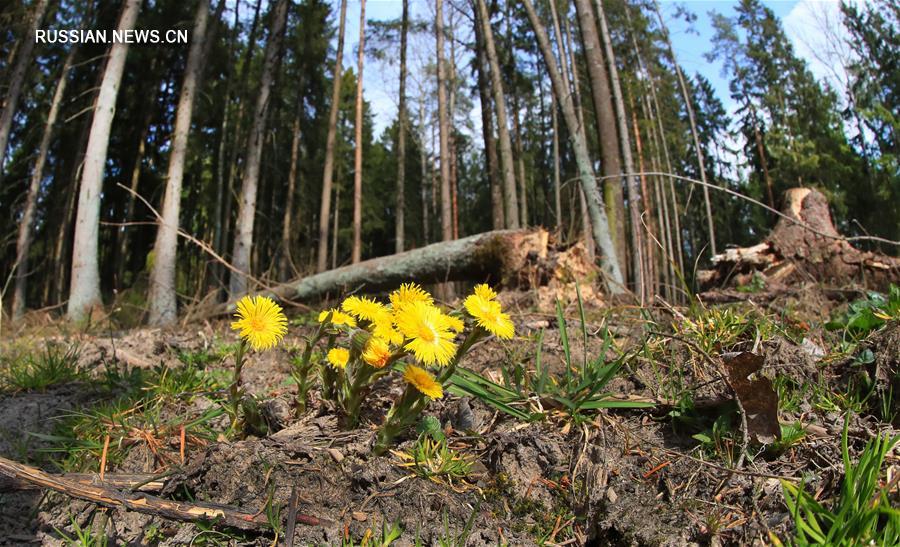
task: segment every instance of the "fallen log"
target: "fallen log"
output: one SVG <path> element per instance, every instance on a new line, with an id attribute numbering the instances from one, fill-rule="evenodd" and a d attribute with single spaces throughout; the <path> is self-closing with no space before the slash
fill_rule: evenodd
<path id="1" fill-rule="evenodd" d="M 763 242 L 750 247 L 728 249 L 712 258 L 713 269 L 698 272 L 698 281 L 702 290 L 711 292 L 707 295 L 713 297 L 719 292 L 751 284 L 760 275 L 768 291 L 779 291 L 811 281 L 836 287 L 854 285 L 884 291 L 893 283 L 900 281 L 900 259 L 855 248 L 834 227 L 825 196 L 816 190 L 808 188 L 794 188 L 786 191 L 782 211 L 783 215 Z"/>
<path id="2" fill-rule="evenodd" d="M 546 285 L 552 280 L 594 277 L 594 272 L 599 271 L 576 246 L 557 248 L 546 229 L 529 230 L 497 230 L 450 241 L 436 243 L 401 253 L 376 258 L 301 278 L 258 292 L 289 303 L 305 303 L 317 301 L 332 295 L 341 295 L 357 291 L 374 292 L 393 289 L 401 284 L 413 281 L 422 284 L 456 281 L 476 281 L 502 285 L 506 288 L 534 288 Z M 201 309 L 190 315 L 214 315 L 234 310 L 235 299 L 204 313 Z"/>
<path id="3" fill-rule="evenodd" d="M 31 483 L 39 487 L 56 491 L 66 495 L 112 508 L 129 510 L 175 520 L 190 522 L 204 521 L 247 530 L 267 530 L 271 528 L 264 510 L 249 512 L 239 508 L 211 503 L 188 502 L 168 500 L 141 492 L 121 491 L 98 483 L 92 484 L 49 473 L 0 457 L 0 474 L 5 475 L 14 481 Z M 307 515 L 297 515 L 297 522 L 314 526 L 328 524 L 326 520 Z"/>

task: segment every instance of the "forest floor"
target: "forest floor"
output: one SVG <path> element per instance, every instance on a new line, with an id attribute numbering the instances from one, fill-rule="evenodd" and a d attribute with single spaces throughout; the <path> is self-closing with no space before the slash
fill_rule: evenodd
<path id="1" fill-rule="evenodd" d="M 791 540 L 797 529 L 784 497 L 784 484 L 798 484 L 828 508 L 839 502 L 844 474 L 842 434 L 850 461 L 857 462 L 867 442 L 883 433 L 896 434 L 900 412 L 891 394 L 900 369 L 900 301 L 891 317 L 884 302 L 853 291 L 840 300 L 812 285 L 758 305 L 749 291 L 745 302 L 714 306 L 637 308 L 586 302 L 584 331 L 575 302 L 564 308 L 572 363 L 601 358 L 623 367 L 604 389 L 619 399 L 654 402 L 653 407 L 570 411 L 531 387 L 538 353 L 552 383 L 566 375 L 565 348 L 555 310 L 537 310 L 529 293 L 504 293 L 500 296 L 516 323 L 518 337 L 511 343 L 489 338 L 475 347 L 460 365 L 515 390 L 518 377 L 524 394 L 514 405 L 533 419 L 519 420 L 477 398 L 447 395 L 426 409 L 442 423 L 446 439 L 440 446 L 463 466 L 409 466 L 410 454 L 427 448 L 427 434 L 405 433 L 392 453 L 375 458 L 370 452 L 376 428 L 402 387 L 397 381 L 380 381 L 365 406 L 361 428 L 344 431 L 333 407 L 313 394 L 306 412 L 296 417 L 291 360 L 315 321 L 310 313 L 293 316 L 288 337 L 277 350 L 252 355 L 244 371 L 244 385 L 257 399 L 268 430 L 237 438 L 228 435 L 228 420 L 218 404 L 229 379 L 231 354 L 237 339 L 225 318 L 170 330 L 142 329 L 119 331 L 96 325 L 85 332 L 48 322 L 3 335 L 0 362 L 0 456 L 55 472 L 97 472 L 105 453 L 106 474 L 164 474 L 162 498 L 220 503 L 267 515 L 270 529 L 243 531 L 204 523 L 190 524 L 98 505 L 43 490 L 0 490 L 0 543 L 56 545 L 108 538 L 107 545 L 281 545 L 288 503 L 295 488 L 300 513 L 321 519 L 321 525 L 297 524 L 293 545 L 388 545 L 471 545 L 749 545 Z M 762 359 L 752 392 L 732 391 L 721 367 L 735 357 L 728 352 L 748 352 Z M 893 450 L 881 466 L 880 485 L 900 471 Z M 780 430 L 780 440 L 762 439 L 766 418 Z M 777 397 L 777 415 L 764 416 L 768 394 Z M 737 403 L 752 407 L 744 424 Z"/>

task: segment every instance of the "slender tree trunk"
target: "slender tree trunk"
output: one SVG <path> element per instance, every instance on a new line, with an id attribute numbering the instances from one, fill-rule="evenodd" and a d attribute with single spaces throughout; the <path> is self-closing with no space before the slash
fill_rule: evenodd
<path id="1" fill-rule="evenodd" d="M 457 146 L 455 133 L 456 93 L 457 84 L 455 48 L 455 42 L 453 38 L 455 34 L 454 11 L 451 10 L 448 15 L 448 24 L 447 31 L 450 37 L 450 50 L 447 63 L 445 60 L 445 68 L 446 82 L 445 87 L 448 91 L 448 127 L 449 176 L 451 195 L 452 230 L 452 239 L 457 239 L 459 234 L 458 189 L 458 171 Z"/>
<path id="2" fill-rule="evenodd" d="M 35 0 L 32 8 L 30 21 L 25 34 L 20 38 L 21 47 L 17 47 L 17 58 L 9 80 L 9 85 L 0 116 L 0 178 L 2 178 L 6 157 L 6 152 L 13 118 L 16 112 L 19 97 L 24 84 L 27 70 L 32 63 L 31 57 L 35 44 L 35 30 L 39 28 L 48 4 L 47 0 Z"/>
<path id="3" fill-rule="evenodd" d="M 646 296 L 644 291 L 645 275 L 642 265 L 645 252 L 643 241 L 643 232 L 640 218 L 641 204 L 641 194 L 635 172 L 628 129 L 627 117 L 613 49 L 601 0 L 595 0 L 600 24 L 601 35 L 604 43 L 610 78 L 614 105 L 618 124 L 619 137 L 626 174 L 628 202 L 632 229 L 631 233 L 632 253 L 632 266 L 635 283 L 635 291 L 642 299 Z"/>
<path id="4" fill-rule="evenodd" d="M 596 16 L 589 0 L 574 0 L 583 43 L 594 108 L 596 115 L 597 133 L 600 145 L 601 173 L 603 177 L 604 195 L 611 230 L 614 234 L 620 261 L 626 256 L 624 220 L 620 212 L 624 211 L 623 190 L 623 177 L 618 177 L 622 172 L 620 153 L 621 148 L 613 105 L 612 95 L 603 50 L 597 28 Z"/>
<path id="5" fill-rule="evenodd" d="M 236 160 L 233 146 L 229 147 L 229 132 L 231 117 L 231 98 L 233 74 L 230 68 L 226 75 L 226 85 L 224 93 L 224 104 L 218 151 L 218 158 L 216 176 L 216 196 L 213 247 L 216 252 L 224 256 L 226 251 L 232 196 L 231 191 L 234 167 Z M 229 57 L 232 49 L 236 47 L 239 36 L 239 20 L 240 0 L 236 0 L 234 8 L 234 21 L 232 26 L 233 30 L 230 42 Z M 217 261 L 212 264 L 212 277 L 217 283 L 216 291 L 224 289 L 224 266 Z M 232 151 L 230 155 L 226 156 L 228 149 Z"/>
<path id="6" fill-rule="evenodd" d="M 652 216 L 649 211 L 650 199 L 646 178 L 644 165 L 643 146 L 636 112 L 634 106 L 633 99 L 629 95 L 631 106 L 632 122 L 640 175 L 641 192 L 644 197 L 643 204 L 642 216 L 646 218 L 650 234 L 656 239 L 657 233 Z M 657 293 L 657 286 L 658 282 L 654 248 L 653 244 L 648 241 L 645 248 L 646 252 L 644 258 L 646 277 L 645 287 L 647 300 L 652 302 L 654 297 Z"/>
<path id="7" fill-rule="evenodd" d="M 580 132 L 580 138 L 586 142 L 584 119 L 577 68 L 571 36 L 569 18 L 565 17 L 565 34 L 561 33 L 555 0 L 550 3 L 555 37 L 560 50 L 561 72 L 562 82 L 567 92 L 572 94 L 576 117 L 578 124 L 576 131 Z M 584 241 L 588 257 L 592 263 L 595 259 L 595 244 L 592 232 L 591 220 L 581 187 L 577 191 L 582 230 L 582 237 Z M 609 226 L 615 242 L 619 242 L 614 231 L 616 214 L 608 206 L 607 211 Z M 620 263 L 624 260 L 619 256 Z M 571 78 L 568 76 L 571 69 Z M 616 248 L 620 248 L 617 243 Z"/>
<path id="8" fill-rule="evenodd" d="M 329 123 L 326 141 L 321 202 L 319 218 L 319 233 L 317 263 L 317 272 L 325 271 L 327 267 L 329 224 L 329 216 L 331 209 L 331 195 L 332 191 L 335 148 L 338 114 L 340 110 L 340 102 L 342 71 L 342 62 L 346 17 L 347 0 L 341 0 L 338 40 L 333 76 L 332 99 L 329 116 Z"/>
<path id="9" fill-rule="evenodd" d="M 709 191 L 706 185 L 707 181 L 705 162 L 700 144 L 691 97 L 670 40 L 667 27 L 662 17 L 658 2 L 654 1 L 655 11 L 677 76 L 687 112 L 701 178 L 703 184 L 702 189 L 707 219 L 707 225 L 710 243 L 711 256 L 717 255 L 715 233 Z"/>
<path id="10" fill-rule="evenodd" d="M 480 13 L 476 6 L 474 31 L 476 43 L 476 60 L 477 80 L 481 107 L 482 129 L 485 152 L 486 170 L 491 193 L 492 225 L 494 230 L 505 228 L 503 189 L 500 183 L 497 148 L 496 141 L 494 137 L 493 116 L 493 107 L 490 92 L 489 77 L 487 73 L 487 63 Z"/>
<path id="11" fill-rule="evenodd" d="M 12 319 L 15 321 L 21 318 L 25 310 L 27 285 L 29 252 L 33 237 L 34 217 L 40 186 L 44 173 L 44 168 L 60 107 L 67 86 L 69 69 L 71 68 L 77 48 L 73 46 L 67 55 L 63 65 L 62 71 L 57 82 L 49 111 L 47 116 L 37 158 L 32 173 L 22 217 L 19 223 L 16 253 L 15 285 L 12 303 Z"/>
<path id="12" fill-rule="evenodd" d="M 439 117 L 439 142 L 441 193 L 441 217 L 442 241 L 453 240 L 450 168 L 449 140 L 450 126 L 447 106 L 445 65 L 444 50 L 443 0 L 436 0 L 436 12 L 435 27 L 436 39 L 438 103 Z"/>
<path id="13" fill-rule="evenodd" d="M 524 157 L 522 142 L 522 133 L 519 121 L 519 107 L 517 98 L 514 95 L 513 104 L 513 130 L 515 137 L 514 144 L 517 161 L 517 172 L 519 205 L 520 217 L 520 224 L 523 228 L 528 226 L 528 210 L 527 187 L 525 174 Z"/>
<path id="14" fill-rule="evenodd" d="M 659 186 L 663 185 L 661 199 L 657 202 L 657 215 L 660 226 L 665 228 L 662 241 L 667 259 L 665 263 L 666 281 L 667 298 L 676 300 L 680 298 L 680 294 L 671 293 L 673 286 L 670 281 L 676 278 L 676 267 L 683 271 L 683 256 L 680 231 L 680 221 L 677 214 L 669 214 L 669 197 L 665 190 L 664 182 L 656 177 L 656 191 L 659 192 Z M 660 108 L 654 75 L 650 71 L 645 63 L 633 29 L 630 33 L 640 73 L 648 85 L 652 102 L 644 95 L 641 102 L 646 118 L 651 121 L 650 129 L 651 141 L 655 144 L 656 156 L 656 167 L 659 165 L 659 151 L 662 150 L 665 160 L 665 172 L 672 174 L 673 169 L 660 113 Z M 673 179 L 670 175 L 667 179 L 672 191 L 671 195 L 673 212 L 677 210 L 677 201 L 674 191 Z M 625 13 L 629 27 L 633 28 L 630 10 L 626 8 Z M 659 171 L 663 169 L 653 169 Z M 660 203 L 662 208 L 660 212 Z"/>
<path id="15" fill-rule="evenodd" d="M 423 244 L 428 244 L 430 241 L 430 218 L 429 211 L 427 157 L 426 144 L 426 123 L 425 106 L 426 94 L 423 88 L 419 105 L 419 143 L 421 174 L 421 195 L 423 222 Z"/>
<path id="16" fill-rule="evenodd" d="M 528 227 L 528 204 L 527 183 L 525 175 L 524 160 L 522 141 L 522 133 L 519 121 L 520 107 L 518 97 L 518 90 L 512 85 L 516 69 L 516 62 L 515 51 L 512 34 L 512 25 L 511 2 L 506 2 L 506 52 L 508 56 L 508 66 L 510 70 L 509 78 L 512 89 L 511 96 L 513 135 L 513 148 L 516 160 L 516 174 L 520 220 L 520 226 Z"/>
<path id="17" fill-rule="evenodd" d="M 340 202 L 340 185 L 337 185 L 335 189 L 335 205 L 333 219 L 331 259 L 331 269 L 337 268 L 338 250 L 339 220 Z"/>
<path id="18" fill-rule="evenodd" d="M 601 200 L 583 133 L 578 130 L 578 123 L 571 94 L 564 87 L 551 47 L 546 31 L 538 18 L 531 0 L 522 1 L 535 34 L 554 88 L 559 96 L 563 98 L 562 107 L 564 118 L 568 128 L 576 158 L 581 186 L 586 198 L 595 240 L 602 253 L 601 264 L 608 277 L 609 291 L 615 295 L 623 291 L 623 278 L 615 248 L 611 239 L 605 210 Z"/>
<path id="19" fill-rule="evenodd" d="M 91 123 L 86 119 L 81 125 L 78 139 L 75 145 L 76 154 L 75 167 L 70 174 L 63 220 L 60 224 L 53 256 L 53 262 L 55 266 L 55 279 L 53 283 L 53 302 L 58 304 L 63 302 L 71 271 L 67 257 L 71 257 L 71 241 L 74 228 L 74 218 L 76 198 L 78 191 L 78 185 L 83 168 L 87 142 L 90 131 Z M 99 89 L 99 83 L 103 80 L 101 72 L 93 89 Z"/>
<path id="20" fill-rule="evenodd" d="M 398 165 L 395 228 L 395 253 L 404 252 L 405 244 L 405 202 L 406 156 L 407 116 L 406 93 L 407 65 L 407 47 L 409 20 L 409 0 L 402 0 L 401 36 L 400 53 L 400 70 L 399 93 L 398 121 L 397 160 Z"/>
<path id="21" fill-rule="evenodd" d="M 249 274 L 251 270 L 250 257 L 253 241 L 253 234 L 261 156 L 265 133 L 267 113 L 270 93 L 275 74 L 275 68 L 280 56 L 281 44 L 286 21 L 288 0 L 279 0 L 274 9 L 272 25 L 266 48 L 260 87 L 257 98 L 252 126 L 248 139 L 248 152 L 242 184 L 241 198 L 232 257 L 233 264 L 237 270 Z M 229 291 L 232 298 L 247 292 L 248 280 L 246 276 L 232 272 Z"/>
<path id="22" fill-rule="evenodd" d="M 506 107 L 498 56 L 496 50 L 488 11 L 484 0 L 477 0 L 487 59 L 490 67 L 491 84 L 497 116 L 498 136 L 500 147 L 501 170 L 503 178 L 506 228 L 519 229 L 519 209 L 517 201 L 516 183 L 514 171 L 514 162 Z"/>
<path id="23" fill-rule="evenodd" d="M 298 101 L 297 109 L 292 127 L 292 136 L 291 153 L 286 200 L 282 226 L 281 242 L 282 252 L 280 259 L 279 278 L 283 281 L 297 274 L 292 257 L 292 231 L 293 212 L 300 147 L 300 120 L 302 109 L 302 101 Z"/>
<path id="24" fill-rule="evenodd" d="M 98 248 L 100 204 L 110 131 L 115 111 L 117 96 L 128 50 L 128 43 L 115 43 L 111 48 L 97 100 L 85 157 L 85 162 L 80 185 L 74 237 L 71 280 L 67 315 L 70 320 L 79 321 L 85 318 L 93 307 L 102 304 L 99 275 Z M 126 0 L 117 30 L 123 31 L 133 29 L 141 6 L 141 0 Z"/>
<path id="25" fill-rule="evenodd" d="M 558 116 L 557 112 L 558 108 L 558 100 L 555 92 L 551 90 L 551 115 L 553 139 L 552 143 L 553 153 L 553 178 L 554 210 L 556 221 L 557 231 L 562 235 L 563 225 L 562 213 L 561 190 L 559 131 Z"/>
<path id="26" fill-rule="evenodd" d="M 363 88 L 364 51 L 365 31 L 365 0 L 361 0 L 360 7 L 360 29 L 358 53 L 358 66 L 355 117 L 355 139 L 353 217 L 353 239 L 351 253 L 351 262 L 355 264 L 361 261 L 362 190 L 362 172 L 363 168 L 362 157 Z"/>
<path id="27" fill-rule="evenodd" d="M 149 324 L 154 325 L 172 324 L 177 318 L 177 305 L 175 279 L 180 203 L 194 101 L 202 76 L 201 54 L 206 40 L 211 39 L 207 34 L 207 23 L 209 12 L 208 0 L 198 0 L 198 4 L 184 78 L 176 114 L 174 132 L 167 174 L 167 182 L 154 249 L 154 259 L 150 274 L 148 302 L 149 306 Z"/>

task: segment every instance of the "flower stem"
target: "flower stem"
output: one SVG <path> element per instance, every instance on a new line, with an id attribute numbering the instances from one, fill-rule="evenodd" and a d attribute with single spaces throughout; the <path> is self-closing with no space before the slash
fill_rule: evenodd
<path id="1" fill-rule="evenodd" d="M 229 398 L 226 411 L 230 416 L 232 420 L 231 425 L 231 430 L 236 430 L 238 425 L 240 406 L 242 395 L 240 386 L 241 382 L 241 373 L 244 362 L 244 358 L 247 348 L 247 341 L 242 338 L 240 344 L 235 352 L 235 362 L 232 382 L 229 388 Z"/>

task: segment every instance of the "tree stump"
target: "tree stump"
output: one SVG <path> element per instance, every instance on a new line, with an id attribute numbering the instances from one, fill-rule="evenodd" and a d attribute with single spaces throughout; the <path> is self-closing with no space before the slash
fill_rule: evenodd
<path id="1" fill-rule="evenodd" d="M 733 288 L 751 284 L 756 276 L 761 276 L 770 291 L 810 282 L 832 286 L 859 286 L 885 292 L 890 284 L 900 282 L 900 259 L 854 248 L 834 227 L 825 196 L 817 190 L 809 188 L 793 188 L 786 191 L 781 217 L 766 239 L 757 245 L 741 248 L 732 248 L 713 257 L 713 269 L 698 272 L 698 281 L 702 290 Z"/>

